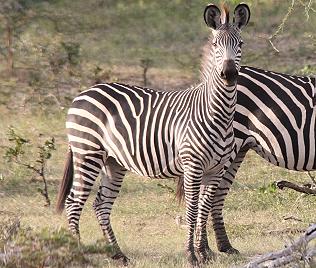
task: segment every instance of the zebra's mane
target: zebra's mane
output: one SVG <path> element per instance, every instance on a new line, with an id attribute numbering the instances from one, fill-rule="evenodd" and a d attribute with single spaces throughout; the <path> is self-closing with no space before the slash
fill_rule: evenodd
<path id="1" fill-rule="evenodd" d="M 211 35 L 208 39 L 208 42 L 203 46 L 202 51 L 202 56 L 200 73 L 200 77 L 202 82 L 206 82 L 209 76 L 209 73 L 211 69 L 212 69 L 214 65 L 213 56 L 213 48 L 212 41 L 213 39 Z"/>
<path id="2" fill-rule="evenodd" d="M 222 11 L 221 14 L 221 20 L 222 24 L 229 24 L 229 9 L 228 7 L 224 2 L 221 6 Z"/>

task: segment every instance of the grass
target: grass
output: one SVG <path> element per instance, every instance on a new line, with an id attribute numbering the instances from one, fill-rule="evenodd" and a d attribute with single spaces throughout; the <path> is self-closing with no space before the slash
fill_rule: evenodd
<path id="1" fill-rule="evenodd" d="M 92 203 L 96 194 L 96 185 L 84 209 L 80 225 L 82 241 L 82 251 L 78 251 L 71 239 L 65 242 L 67 224 L 65 215 L 55 215 L 54 206 L 58 185 L 62 175 L 64 158 L 67 147 L 64 123 L 66 111 L 52 103 L 38 107 L 38 101 L 42 101 L 43 95 L 60 93 L 63 101 L 63 96 L 72 97 L 93 83 L 92 74 L 97 65 L 102 69 L 103 79 L 142 85 L 142 71 L 140 59 L 151 58 L 155 63 L 148 73 L 150 86 L 160 88 L 185 88 L 197 82 L 201 47 L 206 40 L 208 32 L 202 20 L 202 12 L 207 1 L 110 1 L 112 5 L 105 5 L 103 0 L 82 1 L 35 1 L 34 10 L 40 14 L 61 14 L 59 20 L 61 32 L 57 32 L 52 22 L 40 18 L 22 28 L 20 37 L 24 45 L 31 44 L 31 49 L 16 47 L 16 66 L 24 68 L 47 68 L 46 54 L 39 56 L 34 48 L 41 46 L 53 51 L 60 46 L 59 41 L 73 41 L 81 44 L 79 76 L 67 76 L 68 69 L 62 69 L 55 89 L 39 87 L 38 92 L 30 85 L 31 77 L 22 72 L 15 77 L 0 77 L 0 158 L 4 153 L 3 146 L 7 145 L 6 133 L 10 125 L 14 126 L 20 134 L 36 142 L 42 138 L 55 137 L 57 150 L 48 164 L 48 185 L 53 207 L 44 207 L 45 202 L 37 190 L 41 182 L 31 182 L 32 175 L 23 168 L 0 161 L 0 196 L 1 210 L 9 211 L 21 217 L 21 231 L 14 240 L 20 238 L 36 239 L 38 245 L 51 239 L 69 248 L 69 254 L 82 254 L 85 259 L 81 264 L 72 263 L 73 267 L 117 267 L 108 257 L 101 231 L 92 208 Z M 284 170 L 273 166 L 258 157 L 254 152 L 250 152 L 240 170 L 225 204 L 225 220 L 228 233 L 233 246 L 241 251 L 241 256 L 229 256 L 217 252 L 211 225 L 208 226 L 210 244 L 217 254 L 217 259 L 207 267 L 227 267 L 247 262 L 252 256 L 281 248 L 302 229 L 315 220 L 315 197 L 303 195 L 289 190 L 279 191 L 270 186 L 272 182 L 281 178 L 296 182 L 310 181 L 307 174 Z M 176 224 L 175 217 L 185 215 L 184 207 L 178 205 L 168 188 L 175 188 L 174 181 L 149 180 L 129 174 L 125 180 L 121 192 L 113 208 L 112 224 L 122 249 L 131 260 L 131 267 L 183 267 L 185 263 L 184 248 L 186 231 Z M 315 43 L 307 36 L 314 35 L 315 16 L 313 12 L 307 22 L 304 16 L 304 9 L 296 9 L 281 34 L 275 41 L 280 53 L 276 54 L 263 36 L 270 36 L 277 27 L 285 14 L 289 3 L 283 0 L 276 6 L 272 0 L 259 1 L 249 1 L 252 11 L 251 23 L 243 32 L 244 43 L 242 63 L 283 72 L 309 74 L 315 72 Z M 289 215 L 300 220 L 285 220 Z M 0 224 L 6 220 L 0 216 Z M 66 108 L 69 100 L 62 103 Z M 158 185 L 167 184 L 167 188 Z"/>
<path id="2" fill-rule="evenodd" d="M 230 256 L 217 252 L 217 258 L 215 262 L 206 267 L 229 267 L 236 264 L 247 262 L 250 257 L 262 253 L 282 248 L 284 244 L 294 237 L 298 235 L 297 231 L 304 229 L 315 220 L 315 197 L 303 195 L 290 190 L 280 191 L 269 190 L 270 183 L 280 178 L 284 178 L 292 181 L 301 182 L 309 180 L 307 174 L 290 171 L 275 167 L 260 159 L 254 152 L 250 152 L 240 170 L 232 190 L 228 196 L 224 211 L 227 230 L 233 246 L 240 250 L 241 256 L 236 257 Z M 129 174 L 125 179 L 121 192 L 114 206 L 112 216 L 112 224 L 122 249 L 131 259 L 131 267 L 183 267 L 185 260 L 184 252 L 185 230 L 177 225 L 175 220 L 176 216 L 184 216 L 184 207 L 178 205 L 168 187 L 175 188 L 174 182 L 167 180 L 152 180 Z M 40 242 L 44 233 L 53 233 L 62 228 L 67 228 L 65 215 L 56 215 L 53 207 L 44 207 L 44 200 L 37 191 L 37 182 L 30 183 L 31 177 L 21 168 L 14 166 L 6 167 L 2 162 L 0 169 L 4 179 L 0 181 L 0 198 L 2 210 L 9 211 L 21 217 L 21 229 L 31 228 Z M 1 122 L 1 145 L 5 144 L 5 129 L 8 124 L 14 122 L 24 134 L 31 138 L 37 137 L 39 132 L 45 135 L 54 135 L 58 145 L 57 150 L 48 166 L 49 192 L 54 206 L 59 181 L 62 175 L 63 158 L 66 149 L 63 125 L 64 113 L 53 118 L 49 115 L 24 113 L 18 116 L 11 115 L 10 119 Z M 83 212 L 80 225 L 85 260 L 89 265 L 84 262 L 77 267 L 116 267 L 114 263 L 110 260 L 104 246 L 99 241 L 104 241 L 92 208 L 92 203 L 96 194 L 97 184 L 88 200 Z M 216 246 L 210 225 L 209 228 L 210 245 L 216 252 Z M 292 216 L 301 220 L 284 220 L 287 216 Z M 37 121 L 37 131 L 29 129 Z M 168 185 L 163 188 L 158 184 Z"/>

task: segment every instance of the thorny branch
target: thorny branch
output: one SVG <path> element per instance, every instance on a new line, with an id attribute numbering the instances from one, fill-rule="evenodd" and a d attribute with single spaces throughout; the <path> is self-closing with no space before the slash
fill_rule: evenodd
<path id="1" fill-rule="evenodd" d="M 275 46 L 273 43 L 273 41 L 280 32 L 283 31 L 285 24 L 293 11 L 294 11 L 295 0 L 292 0 L 290 7 L 289 5 L 288 11 L 282 20 L 281 24 L 280 24 L 276 30 L 268 39 L 269 42 L 273 49 L 278 53 L 279 53 L 279 51 Z"/>
<path id="2" fill-rule="evenodd" d="M 312 4 L 314 0 L 309 0 L 309 2 L 307 4 L 305 3 L 301 0 L 300 1 L 301 5 L 303 5 L 305 9 L 305 12 L 306 20 L 309 20 L 309 12 L 311 11 L 315 13 L 316 13 L 316 11 L 312 6 Z"/>
<path id="3" fill-rule="evenodd" d="M 25 144 L 30 143 L 30 141 L 18 135 L 13 127 L 9 127 L 8 140 L 13 143 L 11 146 L 5 146 L 6 150 L 4 157 L 9 162 L 13 162 L 30 170 L 31 170 L 40 177 L 43 183 L 43 188 L 38 190 L 43 197 L 45 198 L 46 202 L 46 206 L 50 206 L 50 200 L 49 196 L 48 191 L 45 168 L 46 168 L 47 160 L 51 158 L 52 150 L 55 150 L 55 142 L 54 138 L 47 139 L 42 145 L 38 146 L 38 157 L 34 161 L 30 162 L 26 162 L 22 157 L 25 153 L 25 147 L 24 149 Z"/>
<path id="4" fill-rule="evenodd" d="M 286 14 L 283 18 L 282 21 L 274 33 L 267 38 L 267 40 L 275 51 L 278 53 L 280 52 L 276 47 L 273 42 L 278 35 L 283 31 L 284 27 L 290 16 L 293 12 L 295 8 L 295 0 L 292 0 L 290 5 Z M 316 13 L 316 11 L 312 6 L 314 0 L 309 0 L 306 4 L 303 0 L 299 0 L 299 2 L 304 8 L 305 15 L 307 22 L 309 19 L 309 14 L 311 11 L 315 13 Z"/>

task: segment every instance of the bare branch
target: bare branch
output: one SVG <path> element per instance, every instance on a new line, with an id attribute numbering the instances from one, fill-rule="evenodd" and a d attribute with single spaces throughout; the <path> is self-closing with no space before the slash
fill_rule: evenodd
<path id="1" fill-rule="evenodd" d="M 312 259 L 316 256 L 316 248 L 314 247 L 309 248 L 308 246 L 309 242 L 316 238 L 316 224 L 313 224 L 309 227 L 308 227 L 303 236 L 300 237 L 285 248 L 285 249 L 270 253 L 265 254 L 257 258 L 249 263 L 242 267 L 247 268 L 280 267 L 288 264 L 295 265 L 302 262 L 305 264 L 311 263 Z"/>
<path id="2" fill-rule="evenodd" d="M 304 6 L 305 10 L 305 14 L 307 22 L 309 19 L 309 12 L 311 11 L 315 13 L 316 13 L 316 11 L 312 6 L 313 0 L 309 0 L 309 2 L 307 4 L 305 3 L 301 0 L 300 1 L 301 5 Z"/>
<path id="3" fill-rule="evenodd" d="M 273 43 L 271 39 L 269 37 L 268 41 L 272 47 L 275 51 L 275 52 L 279 53 L 280 52 Z"/>
<path id="4" fill-rule="evenodd" d="M 288 9 L 288 11 L 284 17 L 283 18 L 281 23 L 276 30 L 268 39 L 269 42 L 274 50 L 278 53 L 279 53 L 279 51 L 275 46 L 273 43 L 273 41 L 276 37 L 276 36 L 280 34 L 281 31 L 283 31 L 285 24 L 289 18 L 291 14 L 294 10 L 295 0 L 292 0 L 291 4 Z"/>
<path id="5" fill-rule="evenodd" d="M 299 192 L 309 194 L 316 195 L 316 189 L 313 189 L 309 187 L 305 186 L 300 186 L 298 185 L 287 181 L 281 180 L 282 181 L 277 181 L 276 184 L 277 187 L 282 190 L 285 188 L 289 188 Z"/>
<path id="6" fill-rule="evenodd" d="M 310 178 L 313 182 L 316 186 L 316 181 L 315 176 L 312 175 L 310 170 L 309 172 L 308 170 L 308 174 Z"/>

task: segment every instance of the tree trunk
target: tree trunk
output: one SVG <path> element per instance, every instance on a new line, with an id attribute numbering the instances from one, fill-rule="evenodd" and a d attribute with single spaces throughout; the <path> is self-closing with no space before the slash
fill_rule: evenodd
<path id="1" fill-rule="evenodd" d="M 13 75 L 14 62 L 13 59 L 13 29 L 9 23 L 9 21 L 6 28 L 6 37 L 7 55 L 7 70 L 9 75 Z"/>

